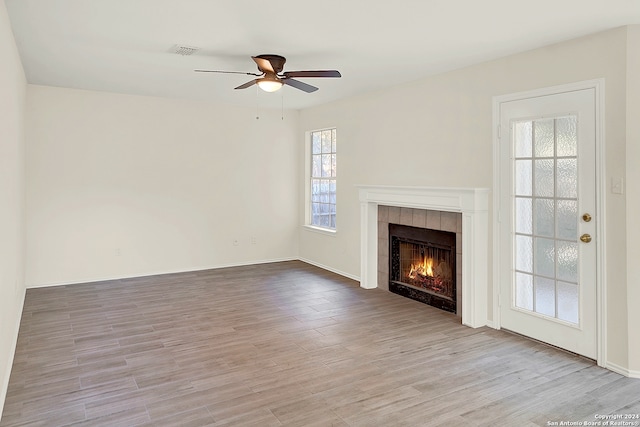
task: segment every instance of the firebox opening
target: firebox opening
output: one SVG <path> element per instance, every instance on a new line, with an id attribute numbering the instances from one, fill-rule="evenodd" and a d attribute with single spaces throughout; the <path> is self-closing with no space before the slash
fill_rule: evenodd
<path id="1" fill-rule="evenodd" d="M 390 291 L 451 312 L 456 313 L 456 263 L 455 233 L 393 224 L 389 224 L 390 250 L 390 270 L 389 287 Z"/>

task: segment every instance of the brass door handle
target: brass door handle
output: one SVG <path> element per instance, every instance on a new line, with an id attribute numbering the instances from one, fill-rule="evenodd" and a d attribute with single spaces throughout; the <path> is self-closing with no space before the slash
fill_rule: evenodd
<path id="1" fill-rule="evenodd" d="M 584 234 L 580 236 L 580 240 L 585 243 L 587 243 L 591 242 L 592 239 L 590 235 L 588 234 Z"/>

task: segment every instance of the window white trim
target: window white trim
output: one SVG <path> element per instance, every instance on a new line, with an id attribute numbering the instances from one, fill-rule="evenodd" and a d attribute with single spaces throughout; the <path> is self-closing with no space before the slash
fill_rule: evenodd
<path id="1" fill-rule="evenodd" d="M 311 194 L 312 156 L 312 140 L 311 142 L 312 133 L 328 130 L 335 130 L 337 133 L 337 128 L 335 125 L 326 127 L 305 131 L 304 151 L 304 158 L 305 164 L 304 171 L 305 175 L 304 184 L 304 220 L 303 227 L 310 231 L 333 236 L 337 232 L 338 228 L 337 222 L 335 228 L 318 226 L 312 224 Z M 336 187 L 338 187 L 338 181 L 337 177 L 333 177 L 336 183 Z M 336 201 L 336 208 L 337 206 L 337 199 Z"/>
<path id="2" fill-rule="evenodd" d="M 303 228 L 308 231 L 317 233 L 331 236 L 335 236 L 336 232 L 336 229 L 332 229 L 319 227 L 307 224 L 306 223 L 303 227 Z"/>

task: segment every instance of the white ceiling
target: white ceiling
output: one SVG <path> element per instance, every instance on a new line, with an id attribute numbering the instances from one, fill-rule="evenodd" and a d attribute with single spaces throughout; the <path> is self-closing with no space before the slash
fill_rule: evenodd
<path id="1" fill-rule="evenodd" d="M 304 108 L 360 93 L 415 80 L 423 77 L 619 26 L 640 23 L 640 0 L 396 0 L 391 2 L 370 0 L 279 0 L 274 2 L 250 0 L 5 0 L 14 33 L 29 83 L 123 93 L 192 99 L 243 106 Z M 314 69 L 339 69 L 342 79 L 299 79 L 319 87 L 318 91 L 308 94 L 289 87 L 273 94 L 257 93 L 257 89 L 232 90 L 252 77 L 243 75 L 194 73 L 197 68 L 258 72 L 250 55 L 279 54 L 287 58 L 286 71 Z M 191 57 L 171 53 L 175 45 L 195 46 L 201 49 Z"/>

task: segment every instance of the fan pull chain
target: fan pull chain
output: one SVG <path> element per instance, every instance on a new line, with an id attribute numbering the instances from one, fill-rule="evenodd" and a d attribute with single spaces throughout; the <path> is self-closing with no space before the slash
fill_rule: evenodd
<path id="1" fill-rule="evenodd" d="M 281 120 L 284 120 L 284 91 L 281 90 Z"/>
<path id="2" fill-rule="evenodd" d="M 256 120 L 259 120 L 259 109 L 258 100 L 259 92 L 257 84 L 256 87 Z"/>

